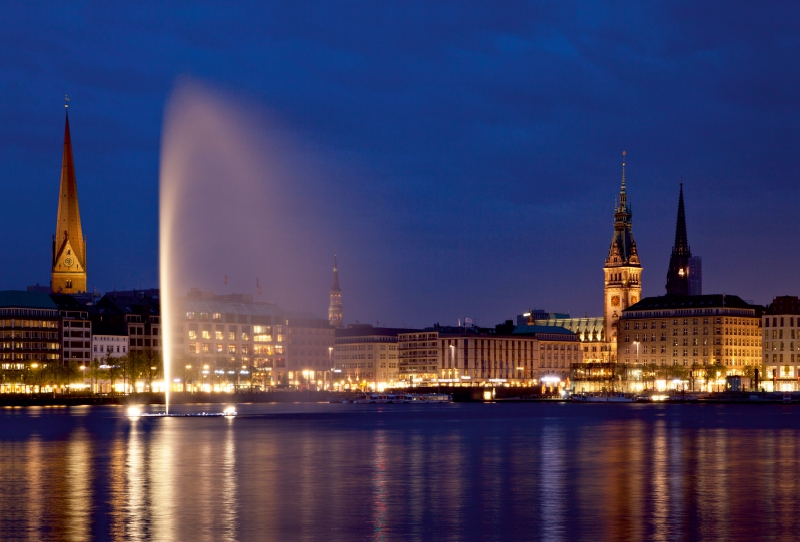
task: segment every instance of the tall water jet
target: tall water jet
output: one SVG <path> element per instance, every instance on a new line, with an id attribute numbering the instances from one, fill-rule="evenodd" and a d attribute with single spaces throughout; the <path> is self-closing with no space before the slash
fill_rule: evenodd
<path id="1" fill-rule="evenodd" d="M 228 96 L 190 79 L 180 79 L 165 106 L 160 163 L 159 198 L 159 254 L 162 345 L 167 413 L 177 360 L 187 351 L 186 338 L 176 335 L 183 322 L 181 299 L 193 287 L 209 290 L 223 288 L 255 295 L 256 278 L 272 300 L 296 309 L 310 309 L 315 298 L 309 296 L 307 286 L 316 266 L 308 261 L 320 257 L 320 288 L 326 288 L 328 250 L 320 250 L 320 227 L 313 223 L 320 214 L 314 203 L 313 157 L 285 133 L 274 128 L 274 122 L 255 104 L 243 106 L 241 97 Z M 216 347 L 209 355 L 221 356 Z"/>

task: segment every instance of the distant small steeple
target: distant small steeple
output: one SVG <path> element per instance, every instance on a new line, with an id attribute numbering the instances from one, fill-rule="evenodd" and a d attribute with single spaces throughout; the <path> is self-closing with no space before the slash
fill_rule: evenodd
<path id="1" fill-rule="evenodd" d="M 337 256 L 335 255 L 334 259 L 333 276 L 329 299 L 329 307 L 328 311 L 329 317 L 329 324 L 336 328 L 343 328 L 343 309 L 341 295 L 342 293 L 339 285 Z"/>

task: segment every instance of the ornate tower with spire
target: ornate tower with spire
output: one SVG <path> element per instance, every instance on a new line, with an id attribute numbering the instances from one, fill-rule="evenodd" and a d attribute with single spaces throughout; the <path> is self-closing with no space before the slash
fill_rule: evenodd
<path id="1" fill-rule="evenodd" d="M 683 183 L 681 181 L 680 188 L 679 202 L 674 245 L 672 251 L 667 276 L 666 291 L 667 295 L 689 295 L 690 291 L 690 285 L 689 274 L 690 270 L 689 261 L 692 256 L 687 237 L 684 203 L 683 192 L 682 187 Z"/>
<path id="2" fill-rule="evenodd" d="M 336 328 L 343 328 L 343 311 L 341 295 L 341 291 L 338 279 L 338 265 L 336 255 L 334 259 L 333 278 L 330 293 L 330 299 L 328 312 L 329 322 L 330 325 Z"/>
<path id="3" fill-rule="evenodd" d="M 52 291 L 69 294 L 87 291 L 86 256 L 86 245 L 82 230 L 78 201 L 77 187 L 72 150 L 68 115 L 67 111 L 66 119 L 57 218 L 56 229 L 53 237 L 51 283 Z"/>
<path id="4" fill-rule="evenodd" d="M 625 151 L 623 151 L 622 178 L 620 193 L 614 212 L 614 232 L 604 268 L 604 322 L 605 340 L 610 344 L 612 355 L 616 354 L 617 324 L 623 309 L 638 302 L 641 298 L 641 281 L 642 269 L 632 233 L 632 211 L 627 199 L 625 171 Z"/>

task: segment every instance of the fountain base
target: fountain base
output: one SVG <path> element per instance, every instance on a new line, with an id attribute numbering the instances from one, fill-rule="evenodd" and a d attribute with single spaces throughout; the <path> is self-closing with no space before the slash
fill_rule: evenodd
<path id="1" fill-rule="evenodd" d="M 138 407 L 130 407 L 127 412 L 127 418 L 151 418 L 174 417 L 236 417 L 238 414 L 234 407 L 228 407 L 222 412 L 181 413 L 167 413 L 163 412 L 159 413 L 142 413 Z"/>

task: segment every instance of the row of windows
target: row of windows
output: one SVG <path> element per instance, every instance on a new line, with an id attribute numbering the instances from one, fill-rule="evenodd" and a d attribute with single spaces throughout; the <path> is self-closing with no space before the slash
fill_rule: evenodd
<path id="1" fill-rule="evenodd" d="M 778 327 L 778 321 L 781 328 L 785 326 L 785 321 L 788 319 L 789 327 L 795 327 L 795 317 L 790 317 L 786 319 L 783 317 L 764 317 L 764 327 L 770 327 L 770 319 L 772 323 L 771 327 Z M 797 317 L 797 323 L 800 327 L 800 317 Z"/>

